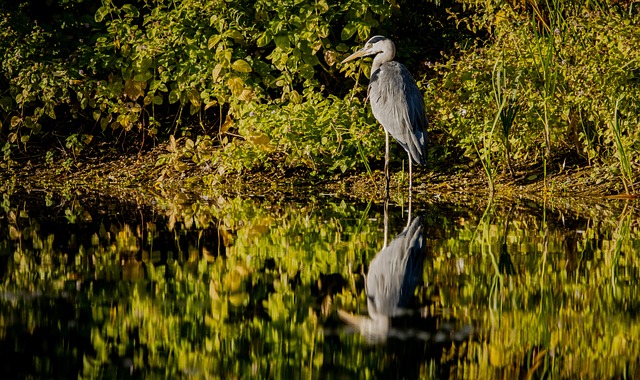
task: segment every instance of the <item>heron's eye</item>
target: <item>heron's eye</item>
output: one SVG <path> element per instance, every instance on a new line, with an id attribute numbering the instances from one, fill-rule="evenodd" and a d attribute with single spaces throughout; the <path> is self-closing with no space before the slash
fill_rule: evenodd
<path id="1" fill-rule="evenodd" d="M 370 48 L 374 45 L 372 43 L 368 43 L 366 46 L 366 48 Z"/>

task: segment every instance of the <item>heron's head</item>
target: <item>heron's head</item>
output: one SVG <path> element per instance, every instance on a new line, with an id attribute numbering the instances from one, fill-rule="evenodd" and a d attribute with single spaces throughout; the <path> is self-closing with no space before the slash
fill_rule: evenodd
<path id="1" fill-rule="evenodd" d="M 395 52 L 395 47 L 394 43 L 390 40 L 383 36 L 374 36 L 365 43 L 364 47 L 349 56 L 340 63 L 345 63 L 358 58 L 375 55 L 382 53 L 390 55 L 389 60 L 393 59 Z"/>

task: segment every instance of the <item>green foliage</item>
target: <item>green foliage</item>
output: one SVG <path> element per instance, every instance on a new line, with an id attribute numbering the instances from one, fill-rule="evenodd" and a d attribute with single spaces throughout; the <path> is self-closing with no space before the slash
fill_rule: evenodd
<path id="1" fill-rule="evenodd" d="M 372 34 L 386 34 L 398 42 L 398 60 L 408 64 L 424 90 L 434 143 L 432 150 L 437 165 L 461 150 L 465 159 L 484 163 L 491 183 L 499 167 L 537 163 L 572 154 L 609 170 L 609 177 L 622 175 L 624 185 L 634 184 L 640 146 L 638 97 L 640 64 L 637 10 L 627 2 L 530 1 L 526 2 L 459 0 L 453 3 L 370 0 L 351 0 L 334 4 L 329 1 L 181 1 L 157 0 L 122 2 L 69 0 L 46 4 L 38 13 L 28 1 L 0 5 L 0 134 L 5 167 L 17 152 L 30 153 L 29 147 L 38 144 L 64 146 L 72 158 L 103 141 L 113 145 L 123 133 L 133 136 L 185 137 L 199 146 L 198 163 L 211 159 L 220 174 L 263 168 L 301 168 L 316 175 L 338 173 L 364 166 L 380 156 L 380 133 L 366 106 L 353 96 L 363 97 L 369 66 L 366 61 L 336 67 L 341 58 Z M 438 60 L 442 51 L 445 58 L 434 65 L 424 63 Z M 491 157 L 505 157 L 502 164 Z"/>
<path id="2" fill-rule="evenodd" d="M 313 175 L 322 174 L 322 171 L 337 172 L 344 172 L 355 167 L 358 163 L 362 163 L 362 157 L 380 157 L 383 144 L 381 129 L 369 115 L 368 109 L 356 98 L 341 99 L 334 96 L 326 97 L 320 93 L 311 92 L 299 103 L 290 102 L 281 106 L 270 104 L 254 104 L 244 110 L 245 114 L 237 123 L 238 132 L 245 137 L 245 141 L 233 140 L 220 154 L 217 164 L 221 172 L 230 171 L 239 171 L 243 168 L 268 167 L 303 167 L 311 169 Z"/>
<path id="3" fill-rule="evenodd" d="M 160 0 L 119 4 L 109 0 L 88 4 L 67 1 L 49 6 L 54 15 L 42 22 L 28 13 L 30 7 L 26 4 L 0 6 L 3 48 L 1 79 L 8 85 L 2 96 L 0 115 L 9 122 L 2 131 L 7 137 L 6 150 L 28 142 L 32 136 L 51 132 L 60 125 L 51 121 L 61 116 L 78 120 L 74 125 L 67 124 L 61 134 L 68 134 L 64 144 L 75 157 L 98 132 L 89 125 L 94 122 L 106 137 L 121 130 L 147 135 L 174 134 L 178 126 L 197 121 L 207 133 L 218 129 L 218 138 L 223 139 L 236 119 L 243 139 L 251 141 L 255 134 L 268 129 L 273 140 L 285 140 L 284 128 L 271 128 L 277 121 L 267 119 L 265 115 L 282 105 L 296 120 L 316 118 L 325 120 L 300 131 L 300 136 L 289 139 L 304 148 L 283 165 L 300 165 L 301 158 L 327 147 L 331 154 L 342 151 L 343 132 L 328 142 L 341 141 L 330 147 L 322 135 L 330 129 L 353 128 L 335 124 L 343 121 L 337 113 L 345 107 L 337 96 L 323 101 L 318 90 L 326 84 L 320 80 L 334 74 L 334 66 L 340 55 L 348 51 L 347 45 L 335 42 L 335 36 L 367 38 L 380 19 L 391 13 L 384 1 L 353 0 L 332 7 L 326 1 L 238 2 L 188 0 L 177 2 Z M 354 165 L 353 159 L 337 157 L 336 163 L 324 157 L 322 170 L 345 170 Z M 265 114 L 260 120 L 265 125 L 246 127 L 249 113 Z M 239 170 L 252 165 L 242 155 L 232 166 Z M 280 155 L 290 157 L 289 143 L 285 141 Z M 226 135 L 225 145 L 236 134 Z M 47 48 L 56 40 L 55 51 Z M 69 40 L 79 33 L 84 38 Z M 349 147 L 344 151 L 350 155 L 354 150 Z M 365 139 L 363 146 L 374 143 Z M 351 140 L 347 145 L 360 144 Z M 252 149 L 244 146 L 239 151 Z"/>
<path id="4" fill-rule="evenodd" d="M 640 152 L 636 143 L 640 137 L 637 127 L 640 123 L 640 103 L 628 100 L 620 102 L 620 133 L 616 134 L 614 117 L 620 95 L 627 99 L 636 99 L 640 90 L 638 79 L 640 56 L 635 46 L 640 42 L 635 26 L 638 21 L 638 14 L 601 9 L 595 3 L 586 8 L 574 7 L 573 2 L 534 2 L 531 8 L 523 8 L 515 4 L 497 2 L 465 21 L 490 28 L 492 32 L 488 43 L 463 48 L 460 53 L 437 67 L 438 76 L 431 81 L 432 90 L 427 96 L 435 123 L 446 125 L 450 132 L 450 141 L 463 149 L 469 159 L 475 156 L 474 141 L 494 140 L 488 136 L 498 132 L 492 127 L 496 113 L 501 113 L 502 137 L 507 139 L 502 146 L 493 145 L 490 150 L 500 151 L 522 163 L 548 159 L 557 154 L 572 151 L 594 163 L 613 164 L 617 155 L 616 138 L 618 134 L 628 156 L 637 157 Z M 509 99 L 503 108 L 496 101 L 492 67 L 498 60 L 505 80 L 499 88 Z M 635 181 L 627 176 L 626 183 Z"/>
<path id="5" fill-rule="evenodd" d="M 632 209 L 613 204 L 585 205 L 585 215 L 547 209 L 531 201 L 488 204 L 487 208 L 434 203 L 423 208 L 428 250 L 420 284 L 414 292 L 422 327 L 474 325 L 474 338 L 453 343 L 443 334 L 444 342 L 423 341 L 424 332 L 393 325 L 402 336 L 390 338 L 386 345 L 371 346 L 359 334 L 346 334 L 336 315 L 337 308 L 366 314 L 364 275 L 373 257 L 384 247 L 383 207 L 328 201 L 277 204 L 237 198 L 208 201 L 180 198 L 173 202 L 158 197 L 153 213 L 137 205 L 90 203 L 85 195 L 62 200 L 55 197 L 23 198 L 3 193 L 0 215 L 0 257 L 5 263 L 0 284 L 0 299 L 2 343 L 20 353 L 26 365 L 7 368 L 22 377 L 141 377 L 224 376 L 233 371 L 253 377 L 269 374 L 281 378 L 293 373 L 316 378 L 329 370 L 360 374 L 365 367 L 373 379 L 385 371 L 404 369 L 415 376 L 429 366 L 441 374 L 449 371 L 457 378 L 581 377 L 587 369 L 597 378 L 618 377 L 638 372 L 640 324 L 634 314 L 640 303 L 637 280 L 640 257 L 636 254 L 640 239 L 639 219 Z M 390 239 L 406 225 L 404 210 L 390 207 Z M 403 346 L 419 347 L 425 351 L 404 357 Z M 49 349 L 41 349 L 44 338 Z"/>

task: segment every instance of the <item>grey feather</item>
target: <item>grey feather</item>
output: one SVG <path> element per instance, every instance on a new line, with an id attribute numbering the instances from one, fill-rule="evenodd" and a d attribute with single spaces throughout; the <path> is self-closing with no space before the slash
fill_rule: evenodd
<path id="1" fill-rule="evenodd" d="M 426 163 L 427 123 L 424 100 L 413 78 L 405 66 L 394 61 L 384 63 L 371 76 L 368 92 L 372 110 L 375 117 L 385 129 L 404 148 L 415 163 L 423 165 Z"/>

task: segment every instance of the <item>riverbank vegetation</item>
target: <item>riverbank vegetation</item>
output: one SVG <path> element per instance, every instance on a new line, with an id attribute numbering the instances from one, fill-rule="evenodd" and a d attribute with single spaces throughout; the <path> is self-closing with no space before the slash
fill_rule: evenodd
<path id="1" fill-rule="evenodd" d="M 167 174 L 196 169 L 203 185 L 214 188 L 224 177 L 268 173 L 262 180 L 269 181 L 273 173 L 321 182 L 360 172 L 371 178 L 379 171 L 385 136 L 365 104 L 369 64 L 338 62 L 372 35 L 382 34 L 394 39 L 398 48 L 397 59 L 409 66 L 425 96 L 430 124 L 429 171 L 453 173 L 481 167 L 490 190 L 498 179 L 545 182 L 550 173 L 569 170 L 587 174 L 592 184 L 607 182 L 609 192 L 635 193 L 640 146 L 640 61 L 637 6 L 629 1 L 477 1 L 429 2 L 367 0 L 331 1 L 165 1 L 62 0 L 55 2 L 12 2 L 0 5 L 0 168 L 5 176 L 14 176 L 26 168 L 46 166 L 58 173 L 72 173 L 92 162 L 87 159 L 111 157 L 123 152 L 140 154 L 157 145 L 166 146 L 167 154 L 157 155 L 158 181 Z M 396 181 L 402 181 L 403 154 L 395 146 Z M 117 163 L 112 164 L 114 173 L 123 168 Z"/>

